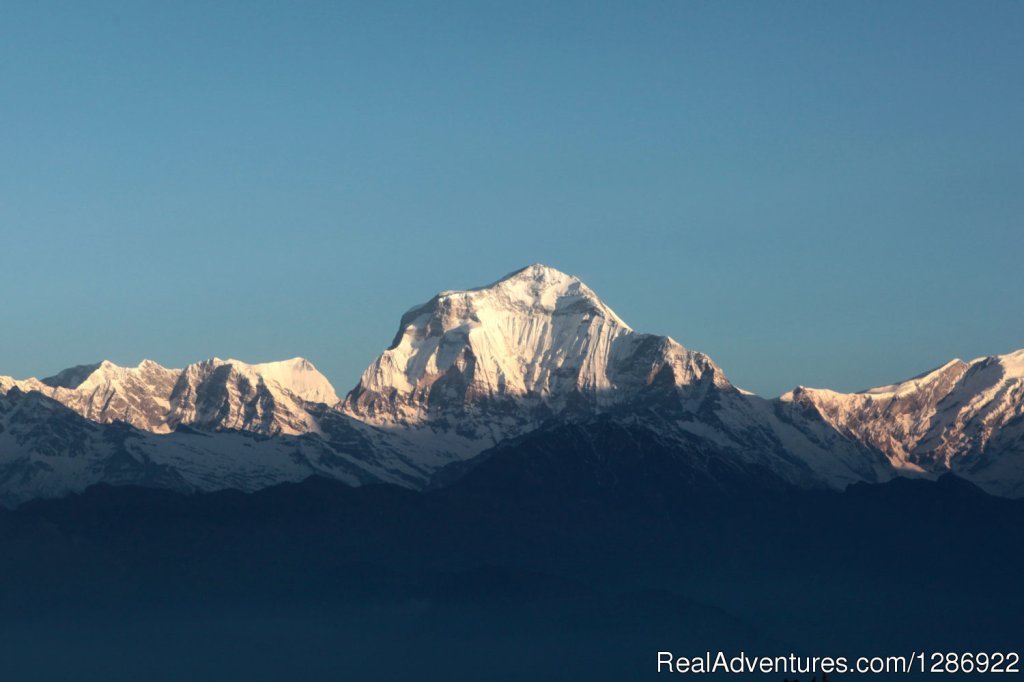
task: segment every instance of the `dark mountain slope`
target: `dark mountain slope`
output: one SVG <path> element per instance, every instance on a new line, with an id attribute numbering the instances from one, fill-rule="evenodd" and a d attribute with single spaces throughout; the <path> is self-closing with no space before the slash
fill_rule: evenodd
<path id="1" fill-rule="evenodd" d="M 659 648 L 694 654 L 706 650 L 872 654 L 905 647 L 974 649 L 1019 646 L 1024 598 L 1016 586 L 1024 560 L 1024 503 L 992 497 L 956 477 L 853 486 L 847 493 L 801 490 L 780 484 L 760 470 L 713 470 L 699 449 L 681 460 L 677 450 L 662 450 L 656 438 L 613 423 L 567 426 L 563 446 L 556 436 L 505 444 L 450 487 L 423 493 L 381 484 L 355 488 L 319 477 L 245 494 L 230 491 L 189 495 L 143 488 L 96 486 L 65 499 L 32 502 L 0 514 L 0 649 L 11 669 L 37 678 L 118 679 L 223 679 L 277 679 L 289 672 L 311 679 L 466 679 L 485 669 L 489 679 L 644 679 Z M 43 656 L 44 649 L 69 652 L 72 658 Z"/>

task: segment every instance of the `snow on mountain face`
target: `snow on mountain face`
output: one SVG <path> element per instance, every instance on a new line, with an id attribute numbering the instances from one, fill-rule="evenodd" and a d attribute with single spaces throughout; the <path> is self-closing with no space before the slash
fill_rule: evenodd
<path id="1" fill-rule="evenodd" d="M 958 360 L 909 381 L 856 394 L 801 388 L 772 401 L 737 390 L 708 356 L 686 349 L 670 338 L 635 332 L 576 277 L 535 264 L 481 289 L 444 292 L 404 314 L 393 344 L 372 363 L 343 403 L 313 365 L 302 359 L 256 364 L 215 358 L 172 370 L 147 360 L 130 369 L 107 362 L 75 367 L 43 380 L 0 377 L 0 503 L 60 494 L 100 481 L 203 490 L 231 487 L 247 490 L 319 473 L 354 483 L 384 481 L 419 488 L 450 464 L 444 474 L 465 470 L 458 464 L 509 438 L 568 422 L 584 431 L 600 421 L 640 430 L 678 453 L 685 466 L 702 467 L 713 461 L 737 472 L 764 470 L 797 486 L 842 488 L 856 481 L 883 481 L 897 474 L 931 475 L 951 469 L 997 494 L 1024 498 L 1024 351 L 965 363 Z"/>
<path id="2" fill-rule="evenodd" d="M 108 361 L 71 368 L 42 381 L 35 379 L 9 382 L 25 391 L 36 391 L 53 399 L 89 420 L 102 423 L 122 421 L 137 427 L 156 432 L 167 432 L 166 415 L 169 406 L 168 399 L 181 370 L 167 369 L 147 359 L 133 368 L 120 367 Z"/>
<path id="3" fill-rule="evenodd" d="M 417 448 L 397 435 L 384 434 L 335 410 L 338 401 L 332 387 L 311 363 L 300 358 L 274 363 L 251 364 L 214 358 L 179 369 L 167 369 L 147 360 L 135 368 L 122 368 L 108 362 L 74 368 L 48 380 L 0 378 L 0 504 L 13 504 L 36 497 L 59 496 L 101 482 L 163 487 L 180 490 L 255 489 L 286 481 L 298 481 L 316 473 L 352 483 L 387 482 L 416 487 L 428 479 L 432 464 L 428 453 L 421 463 L 406 456 Z"/>
<path id="4" fill-rule="evenodd" d="M 25 391 L 36 391 L 57 401 L 89 420 L 101 423 L 124 422 L 140 429 L 156 433 L 168 433 L 181 424 L 213 429 L 245 430 L 265 434 L 299 434 L 317 430 L 315 422 L 301 404 L 305 402 L 336 404 L 338 399 L 330 383 L 308 361 L 301 358 L 278 362 L 255 364 L 214 358 L 179 369 L 169 369 L 147 359 L 134 368 L 119 367 L 108 361 L 71 368 L 45 380 L 32 379 L 17 381 L 6 377 L 0 380 L 0 391 L 16 386 Z"/>
<path id="5" fill-rule="evenodd" d="M 299 434 L 319 431 L 316 422 L 305 408 L 303 402 L 322 402 L 318 398 L 338 402 L 330 383 L 309 363 L 301 358 L 283 362 L 251 365 L 237 361 L 214 358 L 187 367 L 181 372 L 169 397 L 168 422 L 172 427 L 181 424 L 216 430 L 224 429 L 250 431 L 262 434 Z"/>
<path id="6" fill-rule="evenodd" d="M 579 279 L 540 264 L 512 273 L 490 286 L 464 291 L 447 291 L 404 314 L 394 342 L 363 374 L 359 383 L 345 401 L 345 411 L 372 424 L 413 427 L 459 420 L 463 431 L 474 430 L 467 420 L 486 417 L 490 422 L 481 430 L 496 430 L 504 436 L 542 418 L 567 411 L 604 409 L 648 386 L 665 382 L 680 388 L 712 373 L 717 384 L 728 385 L 728 381 L 707 356 L 687 350 L 670 339 L 635 333 Z"/>
<path id="7" fill-rule="evenodd" d="M 355 485 L 372 481 L 406 482 L 405 478 L 374 462 L 365 460 L 360 448 L 361 426 L 345 422 L 341 414 L 332 420 L 331 438 L 277 435 L 273 439 L 239 431 L 208 433 L 188 428 L 162 434 L 138 430 L 122 422 L 106 424 L 90 421 L 53 399 L 37 391 L 24 391 L 15 385 L 0 394 L 0 504 L 12 505 L 38 497 L 55 497 L 78 491 L 98 482 L 168 488 L 186 492 L 230 488 L 251 491 L 286 481 L 300 481 L 314 474 L 331 477 Z"/>
<path id="8" fill-rule="evenodd" d="M 43 383 L 54 388 L 61 387 L 71 389 L 75 389 L 92 374 L 101 367 L 102 363 L 80 365 L 65 369 L 53 376 L 39 380 Z"/>
<path id="9" fill-rule="evenodd" d="M 737 390 L 708 356 L 686 349 L 670 338 L 635 332 L 578 279 L 543 265 L 533 265 L 480 289 L 445 292 L 404 314 L 394 342 L 366 371 L 343 405 L 344 413 L 405 439 L 411 449 L 395 448 L 429 470 L 460 459 L 467 459 L 504 440 L 530 431 L 551 420 L 584 421 L 603 414 L 633 424 L 640 423 L 684 450 L 714 451 L 738 466 L 771 465 L 784 479 L 803 485 L 842 487 L 853 481 L 885 479 L 885 460 L 846 442 L 823 444 L 825 437 L 812 434 L 827 430 L 820 419 L 801 430 L 779 419 L 765 401 Z"/>
<path id="10" fill-rule="evenodd" d="M 333 405 L 339 402 L 339 398 L 330 382 L 307 359 L 296 357 L 289 360 L 256 364 L 248 364 L 229 359 L 225 362 L 261 378 L 269 384 L 276 384 L 293 395 L 305 401 Z"/>
<path id="11" fill-rule="evenodd" d="M 968 362 L 954 360 L 937 369 L 901 383 L 852 394 L 819 389 L 799 388 L 780 397 L 780 402 L 816 410 L 837 431 L 885 454 L 896 469 L 909 472 L 936 473 L 951 470 L 975 481 L 994 492 L 1009 494 L 1015 490 L 1024 492 L 1024 385 L 1024 349 L 1006 355 L 981 358 Z M 999 477 L 991 475 L 995 469 L 1007 474 Z"/>
<path id="12" fill-rule="evenodd" d="M 969 365 L 959 360 L 955 360 L 941 367 L 902 383 L 852 394 L 846 394 L 830 390 L 800 387 L 780 397 L 780 401 L 814 407 L 837 430 L 887 454 L 895 465 L 915 470 L 921 470 L 911 461 L 910 454 L 923 438 L 929 428 L 938 403 L 950 393 L 966 372 Z"/>
<path id="13" fill-rule="evenodd" d="M 336 455 L 361 477 L 422 487 L 441 467 L 473 456 L 505 439 L 528 432 L 553 419 L 583 422 L 602 414 L 646 427 L 681 448 L 713 452 L 740 466 L 767 464 L 784 478 L 798 484 L 842 486 L 854 480 L 876 480 L 881 476 L 871 456 L 865 460 L 849 442 L 829 442 L 822 421 L 803 421 L 800 429 L 777 418 L 769 403 L 737 391 L 708 356 L 684 348 L 670 338 L 636 333 L 578 279 L 544 266 L 533 265 L 480 289 L 444 292 L 404 315 L 394 343 L 365 372 L 359 384 L 340 405 L 329 383 L 309 363 L 301 359 L 256 365 L 216 358 L 173 371 L 147 361 L 136 368 L 120 368 L 109 363 L 69 370 L 46 382 L 0 380 L 0 392 L 12 387 L 45 395 L 95 423 L 125 422 L 145 431 L 175 435 L 145 460 L 166 462 L 166 444 L 182 440 L 181 425 L 211 432 L 239 431 L 279 437 L 312 435 L 326 448 L 318 458 L 331 462 Z M 173 458 L 173 469 L 193 484 L 213 485 L 217 477 L 235 487 L 250 487 L 265 479 L 240 461 L 230 466 L 218 459 L 203 461 L 215 448 L 204 444 Z M 27 440 L 15 452 L 20 463 L 33 456 L 34 441 Z"/>

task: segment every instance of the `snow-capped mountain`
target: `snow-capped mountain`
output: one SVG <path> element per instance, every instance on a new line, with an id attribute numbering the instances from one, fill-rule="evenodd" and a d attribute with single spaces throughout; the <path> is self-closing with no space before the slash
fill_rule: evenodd
<path id="1" fill-rule="evenodd" d="M 955 359 L 936 369 L 903 382 L 851 394 L 801 387 L 780 397 L 780 402 L 815 410 L 838 432 L 886 455 L 894 468 L 902 472 L 932 474 L 953 471 L 994 492 L 1012 496 L 1024 495 L 1024 349 L 1013 353 L 980 358 L 967 362 Z"/>
<path id="2" fill-rule="evenodd" d="M 331 433 L 324 434 L 314 413 L 323 413 L 339 402 L 331 384 L 304 358 L 259 364 L 214 358 L 173 370 L 146 359 L 136 367 L 120 367 L 109 362 L 74 367 L 46 379 L 17 380 L 0 376 L 0 502 L 12 503 L 33 497 L 61 495 L 98 482 L 131 483 L 187 490 L 209 490 L 228 487 L 251 490 L 285 481 L 300 480 L 317 472 L 355 484 L 368 481 L 389 481 L 408 484 L 406 474 L 391 471 L 371 457 L 352 455 L 352 449 L 362 453 L 360 430 L 369 430 L 338 413 L 327 420 Z"/>
<path id="3" fill-rule="evenodd" d="M 170 430 L 167 424 L 168 399 L 181 370 L 168 369 L 147 360 L 132 368 L 120 367 L 108 361 L 90 365 L 82 365 L 65 370 L 54 376 L 41 380 L 33 378 L 22 381 L 0 376 L 0 391 L 14 385 L 24 391 L 35 391 L 53 399 L 89 420 L 102 423 L 121 421 L 150 431 L 165 432 Z"/>
<path id="4" fill-rule="evenodd" d="M 708 355 L 685 348 L 671 338 L 636 332 L 578 279 L 544 265 L 532 265 L 479 289 L 443 292 L 403 315 L 394 341 L 363 373 L 358 384 L 342 402 L 327 379 L 304 358 L 258 364 L 215 358 L 172 370 L 148 360 L 135 367 L 119 367 L 109 362 L 74 367 L 42 380 L 0 377 L 0 502 L 11 503 L 37 496 L 59 495 L 101 481 L 208 490 L 227 487 L 249 490 L 318 473 L 356 484 L 379 480 L 417 488 L 458 476 L 483 452 L 518 439 L 589 432 L 639 433 L 660 452 L 675 452 L 682 467 L 707 481 L 724 472 L 772 472 L 773 477 L 797 486 L 842 488 L 857 481 L 883 481 L 898 475 L 934 476 L 950 469 L 1000 495 L 1024 496 L 1024 351 L 965 363 L 958 360 L 909 381 L 856 394 L 800 388 L 772 401 L 738 390 Z M 588 447 L 603 447 L 596 436 Z"/>
<path id="5" fill-rule="evenodd" d="M 319 436 L 265 436 L 243 431 L 203 431 L 183 426 L 170 433 L 156 433 L 140 430 L 124 422 L 98 423 L 85 418 L 60 403 L 36 391 L 26 392 L 15 386 L 0 395 L 0 504 L 12 505 L 31 498 L 60 496 L 98 483 L 129 484 L 188 491 L 232 488 L 250 491 L 285 481 L 298 481 L 315 474 L 335 478 L 354 485 L 372 481 L 404 482 L 385 468 L 349 452 L 340 438 L 333 441 Z M 349 444 L 358 442 L 358 432 L 351 426 L 348 431 Z M 346 433 L 343 424 L 334 426 L 340 435 Z"/>
<path id="6" fill-rule="evenodd" d="M 190 365 L 181 371 L 168 398 L 167 425 L 173 429 L 178 423 L 213 430 L 232 430 L 249 431 L 266 435 L 283 434 L 294 435 L 318 431 L 318 426 L 305 407 L 306 403 L 336 404 L 338 400 L 333 388 L 311 363 L 302 358 L 262 364 L 249 364 L 238 361 L 214 359 Z"/>
<path id="7" fill-rule="evenodd" d="M 610 414 L 627 421 L 638 421 L 685 450 L 711 451 L 740 465 L 770 465 L 784 478 L 796 484 L 841 486 L 859 480 L 883 480 L 890 475 L 883 459 L 848 442 L 822 443 L 825 425 L 806 423 L 801 430 L 779 419 L 768 403 L 737 390 L 709 356 L 685 348 L 671 338 L 635 332 L 578 279 L 538 263 L 513 273 L 489 286 L 465 291 L 446 291 L 404 314 L 394 342 L 363 374 L 359 384 L 345 400 L 343 411 L 361 421 L 404 435 L 422 452 L 440 452 L 437 461 L 467 459 L 500 442 L 528 432 L 550 421 L 580 420 Z"/>
<path id="8" fill-rule="evenodd" d="M 108 361 L 71 368 L 49 378 L 18 381 L 8 377 L 0 377 L 0 392 L 14 386 L 24 391 L 35 391 L 53 399 L 89 420 L 101 423 L 125 422 L 139 429 L 155 433 L 170 433 L 180 424 L 215 430 L 241 430 L 264 434 L 298 434 L 316 431 L 316 425 L 302 406 L 307 402 L 335 404 L 339 401 L 330 383 L 310 362 L 302 358 L 259 364 L 213 358 L 178 369 L 170 369 L 145 359 L 136 367 L 120 367 Z"/>
<path id="9" fill-rule="evenodd" d="M 723 388 L 730 385 L 722 372 L 706 355 L 688 350 L 671 339 L 636 333 L 578 279 L 542 265 L 532 265 L 488 286 L 466 291 L 446 291 L 403 315 L 394 343 L 372 363 L 345 401 L 344 411 L 365 422 L 388 427 L 446 429 L 469 440 L 494 443 L 559 415 L 588 413 L 608 409 L 647 390 L 694 387 L 704 379 Z"/>

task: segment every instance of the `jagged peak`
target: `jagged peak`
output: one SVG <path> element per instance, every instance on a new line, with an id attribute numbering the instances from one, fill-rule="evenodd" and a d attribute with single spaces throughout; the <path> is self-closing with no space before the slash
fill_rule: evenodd
<path id="1" fill-rule="evenodd" d="M 997 368 L 1005 379 L 1015 379 L 1024 378 L 1024 348 L 1004 354 L 983 356 L 967 361 L 960 358 L 954 358 L 939 366 L 921 373 L 903 381 L 891 384 L 848 393 L 826 388 L 817 388 L 800 385 L 781 395 L 780 399 L 785 401 L 793 399 L 801 394 L 815 394 L 825 396 L 860 396 L 876 398 L 888 396 L 896 396 L 912 392 L 947 376 L 952 371 L 959 373 L 988 367 Z"/>
<path id="2" fill-rule="evenodd" d="M 904 381 L 893 384 L 877 387 L 858 392 L 856 394 L 874 396 L 897 395 L 915 391 L 923 386 L 948 375 L 951 370 L 961 372 L 970 365 L 957 357 L 940 366 L 919 374 Z"/>
<path id="3" fill-rule="evenodd" d="M 836 398 L 859 396 L 866 398 L 877 398 L 903 394 L 914 391 L 936 380 L 948 375 L 950 370 L 965 370 L 974 363 L 967 363 L 957 357 L 940 366 L 926 371 L 900 382 L 853 392 L 845 392 L 828 388 L 822 388 L 798 385 L 792 390 L 782 394 L 779 398 L 784 401 L 791 401 L 802 394 L 807 395 L 830 396 Z"/>
<path id="4" fill-rule="evenodd" d="M 250 363 L 232 358 L 224 359 L 214 357 L 189 366 L 190 374 L 210 372 L 229 365 L 234 371 L 260 379 L 267 383 L 273 383 L 304 400 L 329 404 L 338 403 L 339 399 L 332 385 L 308 359 L 297 357 L 285 360 L 260 363 Z"/>
<path id="5" fill-rule="evenodd" d="M 234 359 L 229 359 L 222 361 L 226 364 L 236 364 L 258 369 L 292 368 L 307 371 L 317 371 L 312 362 L 305 358 L 298 356 L 289 359 L 259 363 L 248 363 Z"/>
<path id="6" fill-rule="evenodd" d="M 52 388 L 59 388 L 76 389 L 83 383 L 95 372 L 105 365 L 113 364 L 106 360 L 96 363 L 92 363 L 74 366 L 65 369 L 52 376 L 38 380 L 43 384 Z"/>
<path id="7" fill-rule="evenodd" d="M 557 286 L 571 284 L 583 284 L 579 278 L 541 263 L 535 263 L 509 273 L 490 284 L 469 290 L 473 291 L 490 289 L 507 283 L 520 282 L 531 282 L 546 286 Z"/>
<path id="8" fill-rule="evenodd" d="M 980 365 L 985 363 L 994 364 L 998 364 L 1001 368 L 1006 378 L 1024 378 L 1024 349 L 1020 349 L 1006 354 L 987 356 L 981 357 L 971 361 L 970 365 Z"/>
<path id="9" fill-rule="evenodd" d="M 539 263 L 535 263 L 510 273 L 496 281 L 484 286 L 460 290 L 447 290 L 440 292 L 428 302 L 409 309 L 402 317 L 398 339 L 405 327 L 425 314 L 434 314 L 440 309 L 460 311 L 458 317 L 473 317 L 476 311 L 483 308 L 512 310 L 526 314 L 531 313 L 552 314 L 581 305 L 586 306 L 593 313 L 627 330 L 632 329 L 584 283 L 577 277 Z"/>
<path id="10" fill-rule="evenodd" d="M 708 357 L 688 350 L 669 337 L 638 333 L 628 326 L 579 278 L 538 263 L 515 271 L 489 285 L 470 289 L 445 291 L 405 314 L 392 344 L 368 367 L 345 402 L 345 410 L 375 421 L 422 424 L 451 412 L 473 411 L 478 406 L 519 401 L 524 413 L 605 408 L 634 398 L 644 391 L 689 386 L 711 371 L 716 385 L 725 386 L 729 382 Z"/>

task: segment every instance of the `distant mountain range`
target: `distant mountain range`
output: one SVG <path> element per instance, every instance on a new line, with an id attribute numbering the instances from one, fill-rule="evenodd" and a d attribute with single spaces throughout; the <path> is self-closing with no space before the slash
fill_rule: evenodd
<path id="1" fill-rule="evenodd" d="M 420 489 L 452 482 L 495 455 L 512 450 L 586 452 L 593 458 L 638 442 L 706 485 L 729 485 L 738 480 L 811 488 L 842 489 L 855 482 L 883 482 L 898 476 L 933 478 L 951 471 L 997 496 L 1024 497 L 1024 351 L 965 362 L 958 360 L 908 381 L 853 394 L 801 387 L 772 400 L 737 389 L 708 356 L 685 348 L 671 338 L 635 332 L 578 279 L 543 265 L 531 265 L 483 288 L 443 292 L 403 315 L 394 341 L 364 372 L 357 386 L 343 399 L 309 361 L 300 358 L 257 365 L 215 358 L 173 370 L 148 360 L 131 369 L 105 362 L 71 368 L 43 380 L 0 377 L 0 501 L 10 506 L 37 497 L 55 497 L 99 483 L 132 484 L 184 491 L 230 489 L 250 491 L 316 474 L 352 484 L 387 482 Z"/>

